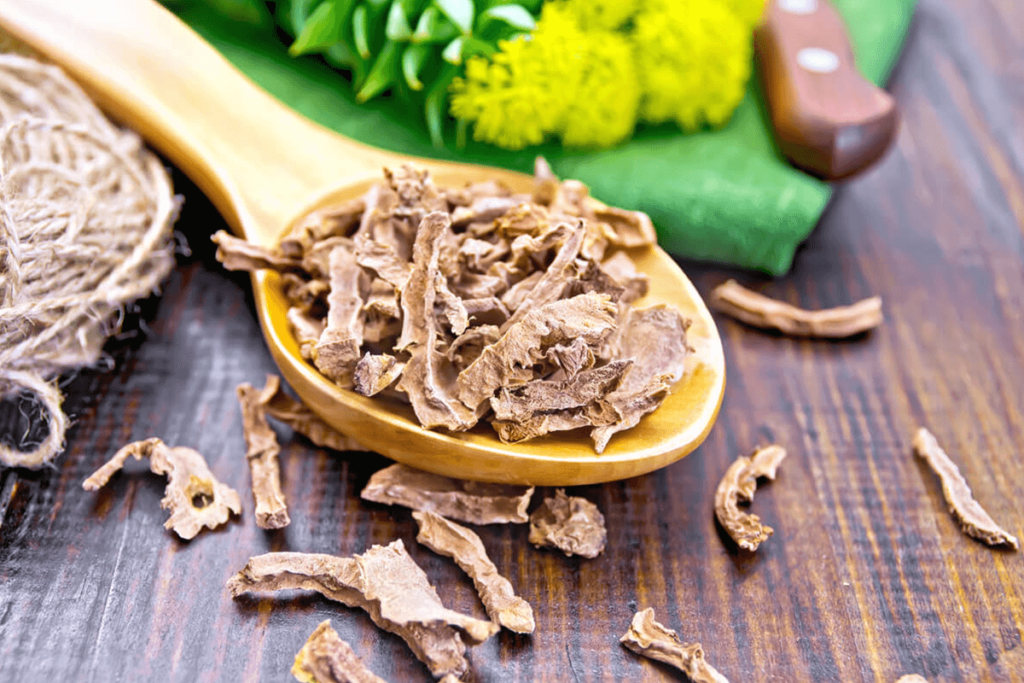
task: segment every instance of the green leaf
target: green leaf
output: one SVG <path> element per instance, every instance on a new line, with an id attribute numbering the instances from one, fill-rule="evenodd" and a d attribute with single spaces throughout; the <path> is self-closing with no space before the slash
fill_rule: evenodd
<path id="1" fill-rule="evenodd" d="M 366 5 L 359 5 L 355 10 L 352 17 L 353 25 L 353 34 L 355 46 L 358 53 L 363 59 L 369 59 L 371 55 L 369 47 L 368 21 Z"/>
<path id="2" fill-rule="evenodd" d="M 342 40 L 342 22 L 336 11 L 336 5 L 332 2 L 325 2 L 318 7 L 308 19 L 295 41 L 289 48 L 289 54 L 294 57 L 314 51 L 321 51 Z"/>
<path id="3" fill-rule="evenodd" d="M 399 42 L 411 40 L 412 34 L 412 29 L 410 26 L 403 3 L 399 0 L 395 0 L 391 6 L 388 14 L 385 31 L 386 37 L 390 40 Z"/>
<path id="4" fill-rule="evenodd" d="M 466 39 L 462 51 L 463 58 L 467 58 L 476 55 L 483 55 L 489 57 L 493 55 L 499 50 L 492 44 L 475 36 L 472 36 Z"/>
<path id="5" fill-rule="evenodd" d="M 326 61 L 333 66 L 337 68 L 353 68 L 364 61 L 347 42 L 341 41 L 332 45 L 325 51 L 324 56 Z"/>
<path id="6" fill-rule="evenodd" d="M 366 4 L 374 14 L 378 13 L 386 7 L 389 1 L 390 0 L 365 0 Z"/>
<path id="7" fill-rule="evenodd" d="M 293 35 L 298 36 L 304 28 L 316 5 L 321 0 L 291 0 L 291 4 L 288 14 L 288 18 Z"/>
<path id="8" fill-rule="evenodd" d="M 402 71 L 406 82 L 412 90 L 418 91 L 423 89 L 423 84 L 418 77 L 426 60 L 434 51 L 433 46 L 426 44 L 414 44 L 407 47 L 404 52 L 402 58 Z"/>
<path id="9" fill-rule="evenodd" d="M 412 42 L 423 43 L 430 43 L 447 42 L 459 35 L 459 29 L 435 7 L 431 4 L 421 14 L 412 38 Z"/>
<path id="10" fill-rule="evenodd" d="M 481 25 L 488 21 L 495 20 L 501 21 L 514 28 L 526 31 L 531 31 L 536 27 L 536 22 L 532 14 L 522 6 L 517 4 L 505 4 L 492 7 L 483 12 L 480 16 L 480 21 Z"/>
<path id="11" fill-rule="evenodd" d="M 446 64 L 435 82 L 426 95 L 425 108 L 425 117 L 432 142 L 435 147 L 443 147 L 443 124 L 445 113 L 445 104 L 447 100 L 449 86 L 461 69 L 457 66 Z"/>
<path id="12" fill-rule="evenodd" d="M 356 101 L 360 103 L 366 102 L 380 94 L 394 83 L 401 52 L 401 45 L 393 41 L 387 41 L 378 56 L 356 96 Z"/>
<path id="13" fill-rule="evenodd" d="M 208 4 L 219 14 L 234 21 L 257 26 L 273 26 L 273 20 L 263 0 L 207 0 Z"/>
<path id="14" fill-rule="evenodd" d="M 434 5 L 443 13 L 460 29 L 462 33 L 466 34 L 471 33 L 475 14 L 473 0 L 434 0 Z"/>
<path id="15" fill-rule="evenodd" d="M 464 43 L 464 38 L 460 36 L 449 43 L 444 49 L 442 53 L 442 58 L 447 62 L 454 65 L 460 64 L 462 60 L 462 51 Z"/>

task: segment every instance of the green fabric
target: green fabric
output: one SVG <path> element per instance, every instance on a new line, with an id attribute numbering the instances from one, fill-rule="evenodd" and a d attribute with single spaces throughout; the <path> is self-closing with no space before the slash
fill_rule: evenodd
<path id="1" fill-rule="evenodd" d="M 203 5 L 188 4 L 178 10 L 180 16 L 258 84 L 303 115 L 345 135 L 378 147 L 412 155 L 474 162 L 530 172 L 535 155 L 543 154 L 560 177 L 578 178 L 590 186 L 595 196 L 610 204 L 648 212 L 657 227 L 661 245 L 673 254 L 781 274 L 790 268 L 796 247 L 811 233 L 830 196 L 831 187 L 789 166 L 775 148 L 755 79 L 730 123 L 721 130 L 685 135 L 672 126 L 641 128 L 632 140 L 617 148 L 593 152 L 568 151 L 551 145 L 510 152 L 470 141 L 462 151 L 455 148 L 453 130 L 446 131 L 447 147 L 442 149 L 431 146 L 420 112 L 404 110 L 400 102 L 380 98 L 368 104 L 356 105 L 348 80 L 316 58 L 290 59 L 284 45 L 274 34 L 223 21 Z M 849 24 L 859 69 L 875 83 L 883 82 L 896 60 L 914 9 L 915 0 L 832 0 Z"/>

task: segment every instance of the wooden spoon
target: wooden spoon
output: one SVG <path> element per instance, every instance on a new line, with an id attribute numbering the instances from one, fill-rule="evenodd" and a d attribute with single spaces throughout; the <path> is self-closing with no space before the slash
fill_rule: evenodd
<path id="1" fill-rule="evenodd" d="M 493 177 L 522 192 L 533 186 L 531 177 L 499 169 L 411 158 L 367 147 L 309 122 L 255 86 L 175 16 L 151 0 L 22 0 L 0 3 L 0 26 L 66 69 L 109 114 L 135 129 L 184 171 L 208 195 L 236 232 L 256 244 L 274 245 L 291 223 L 316 207 L 359 195 L 382 178 L 382 168 L 412 163 L 429 170 L 439 186 L 456 186 Z M 541 485 L 572 485 L 602 482 L 635 476 L 663 467 L 695 449 L 708 434 L 718 413 L 724 389 L 724 359 L 719 335 L 709 312 L 692 284 L 668 255 L 657 247 L 632 252 L 640 270 L 651 276 L 651 291 L 639 305 L 663 302 L 674 305 L 693 321 L 687 340 L 694 349 L 686 374 L 663 405 L 633 429 L 615 436 L 602 456 L 595 453 L 590 439 L 578 432 L 515 445 L 502 444 L 487 425 L 463 434 L 421 429 L 409 408 L 337 388 L 303 360 L 285 318 L 287 307 L 276 273 L 261 272 L 252 277 L 256 306 L 268 346 L 282 374 L 305 402 L 334 427 L 384 455 L 417 468 L 465 479 Z"/>

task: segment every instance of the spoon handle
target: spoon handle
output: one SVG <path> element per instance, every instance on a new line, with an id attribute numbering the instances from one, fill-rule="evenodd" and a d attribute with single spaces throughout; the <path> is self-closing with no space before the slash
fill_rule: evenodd
<path id="1" fill-rule="evenodd" d="M 755 30 L 754 43 L 762 85 L 776 138 L 783 153 L 793 164 L 827 180 L 836 180 L 854 175 L 877 161 L 888 149 L 895 137 L 898 125 L 897 109 L 893 97 L 863 77 L 857 69 L 846 26 L 837 11 L 825 0 L 769 0 L 763 23 Z"/>
<path id="2" fill-rule="evenodd" d="M 331 188 L 379 175 L 385 155 L 331 133 L 293 112 L 247 79 L 205 41 L 165 8 L 150 0 L 19 0 L 0 3 L 0 26 L 68 71 L 109 115 L 135 129 L 194 180 L 236 230 L 257 243 L 272 243 L 302 208 Z"/>

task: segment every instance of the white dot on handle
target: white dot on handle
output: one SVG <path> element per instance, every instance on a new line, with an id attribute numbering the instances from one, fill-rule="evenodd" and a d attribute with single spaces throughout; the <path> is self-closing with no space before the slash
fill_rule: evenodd
<path id="1" fill-rule="evenodd" d="M 779 0 L 778 5 L 784 11 L 801 15 L 813 13 L 817 8 L 817 0 Z"/>
<path id="2" fill-rule="evenodd" d="M 796 55 L 798 65 L 810 72 L 824 74 L 833 72 L 839 67 L 839 57 L 833 52 L 829 50 L 821 48 L 803 48 Z"/>

